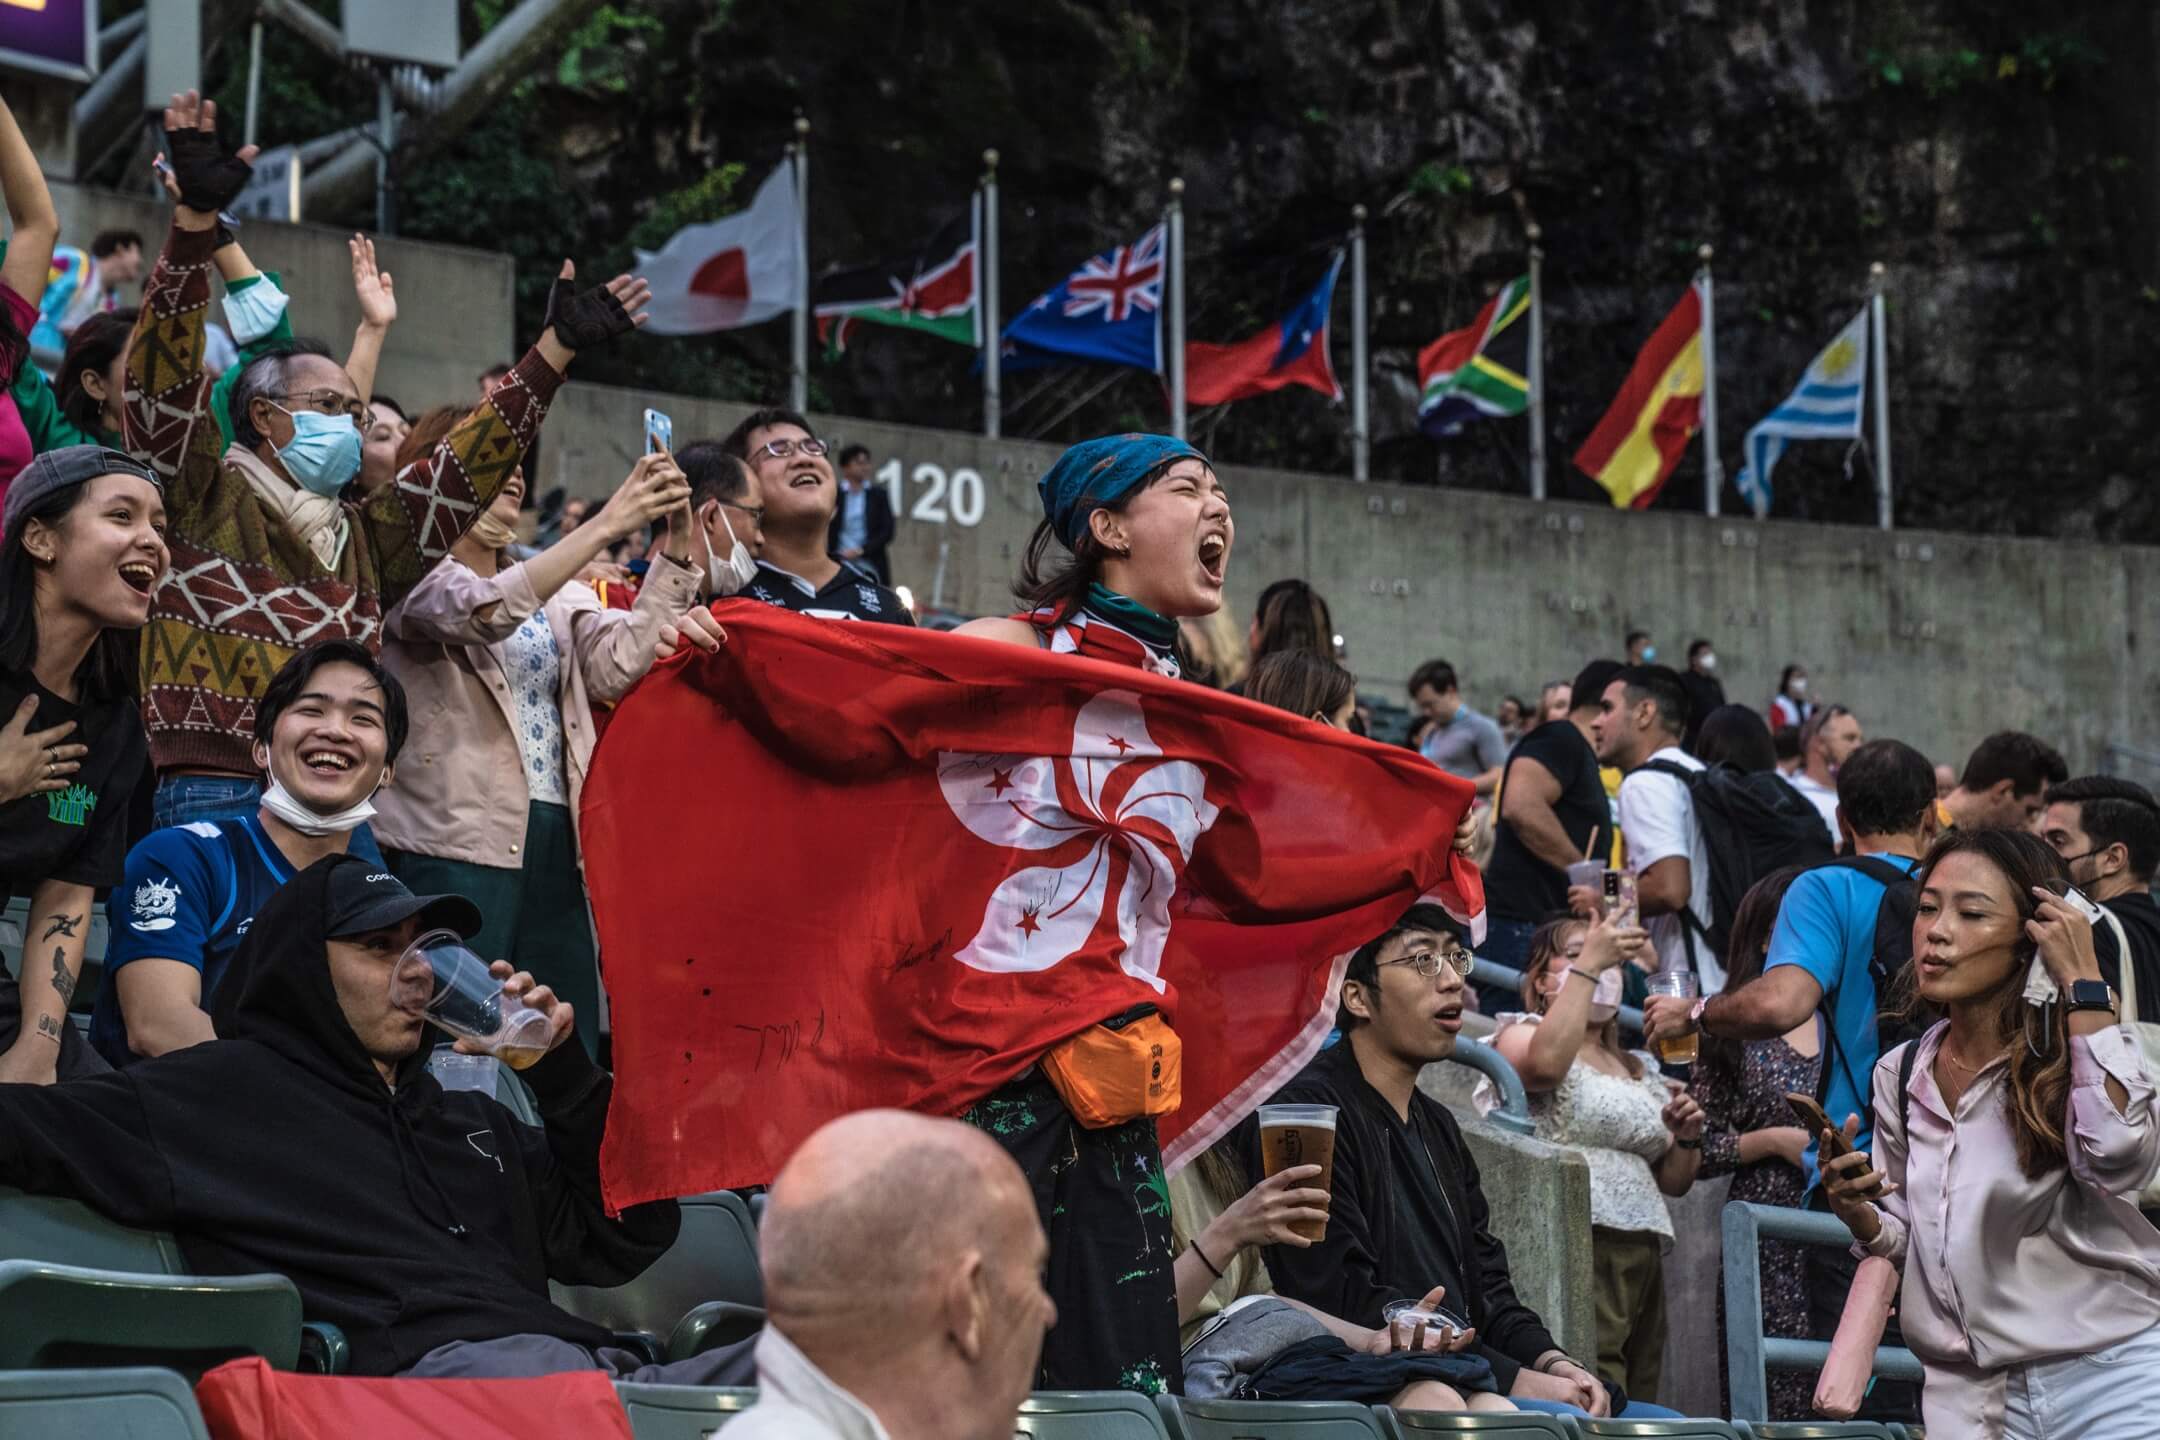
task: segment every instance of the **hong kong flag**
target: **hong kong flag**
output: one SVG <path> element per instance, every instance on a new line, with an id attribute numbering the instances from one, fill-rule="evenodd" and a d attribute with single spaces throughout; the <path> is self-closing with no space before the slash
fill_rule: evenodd
<path id="1" fill-rule="evenodd" d="M 1172 1167 L 1211 1143 L 1305 1063 L 1325 1039 L 1348 955 L 1424 896 L 1482 928 L 1482 882 L 1450 846 L 1472 789 L 1417 756 L 1193 684 L 1093 660 L 914 629 L 826 622 L 743 600 L 717 605 L 727 642 L 661 667 L 616 710 L 582 794 L 582 840 L 613 1018 L 617 1076 L 601 1160 L 608 1206 L 765 1182 L 808 1133 L 838 1114 L 881 1105 L 956 1116 L 1078 1031 L 1147 1002 L 1170 1016 L 1183 1044 L 1183 1108 L 1158 1127 Z"/>

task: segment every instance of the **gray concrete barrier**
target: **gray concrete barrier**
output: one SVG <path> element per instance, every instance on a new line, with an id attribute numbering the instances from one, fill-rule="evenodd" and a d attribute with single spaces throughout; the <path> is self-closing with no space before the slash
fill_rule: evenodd
<path id="1" fill-rule="evenodd" d="M 514 359 L 513 261 L 502 253 L 386 237 L 377 241 L 378 265 L 392 273 L 400 317 L 387 338 L 376 386 L 415 413 L 435 404 L 478 400 L 477 375 L 491 364 Z M 342 360 L 359 321 L 346 242 L 350 232 L 329 227 L 249 219 L 238 234 L 258 267 L 279 272 L 292 299 L 290 314 L 296 335 L 321 340 Z M 100 229 L 129 227 L 145 236 L 147 266 L 163 242 L 169 223 L 169 207 L 149 199 L 57 182 L 51 186 L 62 223 L 62 243 L 86 249 Z"/>
<path id="2" fill-rule="evenodd" d="M 1364 688 L 1396 694 L 1415 665 L 1437 654 L 1455 663 L 1473 703 L 1488 712 L 1502 691 L 1532 695 L 1543 680 L 1570 677 L 1588 657 L 1619 654 L 1626 631 L 1645 628 L 1677 664 L 1696 635 L 1715 642 L 1729 699 L 1763 709 L 1785 663 L 1808 665 L 1815 697 L 1852 706 L 1870 735 L 1895 735 L 1956 766 L 1983 735 L 2005 727 L 2029 729 L 2057 743 L 2076 770 L 2096 765 L 2109 742 L 2160 744 L 2149 717 L 2160 712 L 2160 675 L 2140 660 L 2136 637 L 2160 631 L 2160 569 L 2150 548 L 1631 512 L 1235 466 L 1223 470 L 1238 526 L 1228 601 L 1242 618 L 1270 580 L 1304 575 L 1326 596 Z M 832 416 L 813 417 L 825 439 L 866 444 L 897 505 L 894 575 L 924 598 L 977 614 L 1011 610 L 1010 584 L 1040 510 L 1034 484 L 1059 447 Z M 749 406 L 572 383 L 549 418 L 540 483 L 598 496 L 617 484 L 639 451 L 646 405 L 670 411 L 679 443 L 725 433 Z"/>

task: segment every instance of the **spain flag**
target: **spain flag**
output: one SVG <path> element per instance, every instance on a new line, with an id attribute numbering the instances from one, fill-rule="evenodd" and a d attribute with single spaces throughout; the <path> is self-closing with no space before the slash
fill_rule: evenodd
<path id="1" fill-rule="evenodd" d="M 1646 509 L 1654 500 L 1699 426 L 1704 377 L 1701 329 L 1702 305 L 1699 287 L 1692 283 L 1637 357 L 1627 379 L 1591 435 L 1573 458 L 1576 466 L 1609 491 L 1615 507 Z"/>

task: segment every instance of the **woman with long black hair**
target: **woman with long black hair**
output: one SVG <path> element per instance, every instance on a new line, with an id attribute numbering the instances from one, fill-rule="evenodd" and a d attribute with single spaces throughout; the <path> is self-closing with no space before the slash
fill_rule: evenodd
<path id="1" fill-rule="evenodd" d="M 1882 1056 L 1873 1074 L 1876 1155 L 1855 1151 L 1823 1165 L 1828 1203 L 1868 1251 L 1904 1268 L 1899 1314 L 1906 1342 L 1925 1364 L 1923 1414 L 1929 1434 L 2028 1440 L 2115 1440 L 2150 1435 L 2160 1400 L 2160 1233 L 2138 1211 L 2135 1198 L 2160 1164 L 2160 1101 L 2133 1032 L 2123 1027 L 2094 955 L 2090 922 L 2068 894 L 2064 863 L 2041 839 L 2019 830 L 1957 830 L 1937 841 L 1920 869 L 1912 954 L 1913 1016 L 1941 1016 L 1923 1036 Z M 1824 1131 L 1821 1153 L 1833 1154 L 1834 1136 Z"/>
<path id="2" fill-rule="evenodd" d="M 152 594 L 169 567 L 162 489 L 151 469 L 117 451 L 81 445 L 40 454 L 14 479 L 0 516 L 0 710 L 16 719 L 0 736 L 0 749 L 22 747 L 24 725 L 79 741 L 65 748 L 51 742 L 29 791 L 0 804 L 0 903 L 25 890 L 32 896 L 19 985 L 0 980 L 0 1082 L 39 1083 L 106 1067 L 66 1020 L 88 937 L 93 892 L 122 880 L 129 804 L 148 762 L 137 693 L 138 633 L 148 621 Z"/>

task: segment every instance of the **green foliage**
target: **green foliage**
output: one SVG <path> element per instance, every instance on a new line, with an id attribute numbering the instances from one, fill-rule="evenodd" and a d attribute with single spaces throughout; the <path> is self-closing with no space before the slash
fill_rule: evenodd
<path id="1" fill-rule="evenodd" d="M 1875 84 L 1902 88 L 1909 80 L 1931 101 L 1992 82 L 2000 85 L 2033 84 L 2043 93 L 2052 92 L 2065 77 L 2102 65 L 2105 54 L 2082 36 L 2064 31 L 2038 34 L 1991 54 L 1969 46 L 1952 49 L 1917 49 L 1905 51 L 1885 46 L 1869 47 L 1863 63 Z"/>
<path id="2" fill-rule="evenodd" d="M 1466 195 L 1474 189 L 1475 179 L 1466 168 L 1458 164 L 1443 166 L 1439 161 L 1428 161 L 1419 167 L 1409 179 L 1408 188 L 1413 195 L 1446 200 Z"/>
<path id="3" fill-rule="evenodd" d="M 717 220 L 739 208 L 734 202 L 734 192 L 747 170 L 742 162 L 730 162 L 714 168 L 694 182 L 661 197 L 646 216 L 629 232 L 628 244 L 650 250 L 659 248 L 673 233 L 685 226 Z"/>
<path id="4" fill-rule="evenodd" d="M 623 94 L 629 91 L 643 59 L 649 37 L 665 37 L 666 26 L 656 15 L 628 12 L 615 4 L 605 4 L 571 34 L 556 69 L 556 82 L 563 87 L 591 94 Z"/>

